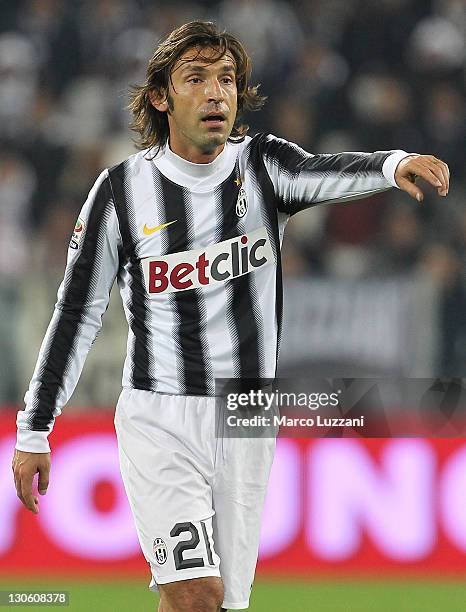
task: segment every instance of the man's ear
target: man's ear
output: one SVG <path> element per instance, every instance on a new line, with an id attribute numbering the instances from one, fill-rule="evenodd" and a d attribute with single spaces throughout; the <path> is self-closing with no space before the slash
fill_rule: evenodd
<path id="1" fill-rule="evenodd" d="M 160 92 L 155 90 L 151 90 L 148 95 L 151 103 L 157 111 L 164 112 L 168 112 L 168 103 L 167 96 L 165 92 Z"/>

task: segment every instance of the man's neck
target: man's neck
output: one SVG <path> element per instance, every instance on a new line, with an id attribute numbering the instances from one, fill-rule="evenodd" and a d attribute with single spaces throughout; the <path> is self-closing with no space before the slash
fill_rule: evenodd
<path id="1" fill-rule="evenodd" d="M 225 146 L 225 144 L 220 145 L 211 151 L 202 151 L 195 147 L 180 146 L 176 141 L 174 142 L 170 138 L 168 145 L 171 151 L 180 157 L 192 163 L 201 164 L 207 164 L 213 162 L 223 150 Z"/>

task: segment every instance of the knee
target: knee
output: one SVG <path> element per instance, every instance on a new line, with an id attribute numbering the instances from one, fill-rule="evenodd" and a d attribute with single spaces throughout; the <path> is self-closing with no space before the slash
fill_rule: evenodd
<path id="1" fill-rule="evenodd" d="M 211 577 L 181 581 L 164 585 L 159 585 L 161 596 L 162 608 L 164 612 L 220 612 L 224 594 L 223 584 L 220 578 Z"/>

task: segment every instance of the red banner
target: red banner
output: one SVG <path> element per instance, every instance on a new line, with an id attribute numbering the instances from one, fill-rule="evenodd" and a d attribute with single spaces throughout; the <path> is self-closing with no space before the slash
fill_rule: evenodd
<path id="1" fill-rule="evenodd" d="M 264 514 L 258 572 L 262 574 L 297 575 L 393 575 L 466 576 L 466 441 L 457 439 L 435 440 L 405 439 L 279 439 Z M 11 472 L 11 458 L 15 440 L 14 411 L 5 411 L 0 418 L 0 472 L 3 496 L 0 511 L 0 570 L 2 574 L 52 575 L 147 574 L 147 566 L 141 554 L 119 472 L 116 441 L 111 412 L 96 411 L 69 413 L 60 417 L 51 440 L 53 450 L 50 486 L 47 495 L 40 498 L 40 513 L 36 517 L 22 507 L 16 495 Z"/>

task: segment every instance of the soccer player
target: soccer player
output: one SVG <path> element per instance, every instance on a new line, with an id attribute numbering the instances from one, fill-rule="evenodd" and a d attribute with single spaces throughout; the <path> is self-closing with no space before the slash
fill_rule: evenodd
<path id="1" fill-rule="evenodd" d="M 265 101 L 249 83 L 251 66 L 243 45 L 232 35 L 218 31 L 212 23 L 192 22 L 175 29 L 157 48 L 149 62 L 146 83 L 132 92 L 133 127 L 140 135 L 140 151 L 99 176 L 82 209 L 71 239 L 65 275 L 22 410 L 17 417 L 18 432 L 13 468 L 18 497 L 35 514 L 40 508 L 31 488 L 35 472 L 39 472 L 38 493 L 45 494 L 49 481 L 50 453 L 47 436 L 75 388 L 88 351 L 100 327 L 112 284 L 117 279 L 129 328 L 123 384 L 115 415 L 121 470 L 143 552 L 152 572 L 151 588 L 160 590 L 162 612 L 207 612 L 247 608 L 258 552 L 260 521 L 275 444 L 274 438 L 229 438 L 222 435 L 222 420 L 215 418 L 216 381 L 220 379 L 270 379 L 275 377 L 282 317 L 282 283 L 280 248 L 287 219 L 301 210 L 319 204 L 354 200 L 395 187 L 422 201 L 423 193 L 414 178 L 421 177 L 446 197 L 449 187 L 448 165 L 433 156 L 394 151 L 313 155 L 289 142 L 263 132 L 251 138 L 238 118 L 243 109 L 258 109 Z"/>

